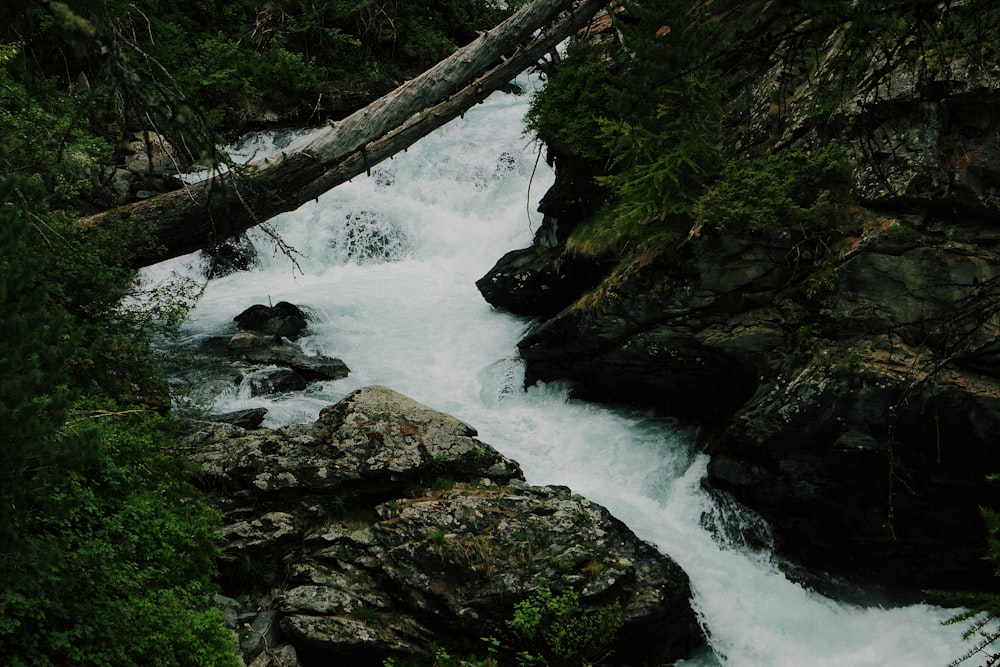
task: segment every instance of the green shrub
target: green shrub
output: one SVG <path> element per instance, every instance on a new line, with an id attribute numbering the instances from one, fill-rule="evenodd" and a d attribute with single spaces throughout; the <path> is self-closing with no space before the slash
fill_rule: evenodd
<path id="1" fill-rule="evenodd" d="M 597 664 L 607 653 L 622 625 L 622 609 L 618 601 L 591 611 L 584 610 L 575 591 L 569 589 L 555 596 L 548 587 L 542 587 L 517 605 L 500 636 L 482 637 L 478 646 L 460 645 L 432 648 L 425 655 L 391 658 L 384 661 L 383 667 L 494 667 L 498 665 L 525 667 L 579 667 L 590 664 Z"/>
<path id="2" fill-rule="evenodd" d="M 551 148 L 561 152 L 602 161 L 610 157 L 606 149 L 598 140 L 600 132 L 600 118 L 618 117 L 628 103 L 624 92 L 616 82 L 617 78 L 599 48 L 587 42 L 572 42 L 560 64 L 550 72 L 542 93 L 533 98 L 525 118 L 526 128 L 541 137 Z"/>
<path id="3" fill-rule="evenodd" d="M 577 593 L 571 588 L 555 596 L 546 586 L 539 589 L 530 597 L 516 605 L 514 616 L 506 623 L 509 637 L 508 649 L 514 652 L 516 663 L 521 666 L 534 665 L 550 667 L 579 665 L 595 661 L 607 652 L 622 624 L 621 606 L 617 601 L 593 611 L 586 611 L 581 607 Z"/>
<path id="4" fill-rule="evenodd" d="M 696 224 L 734 234 L 745 230 L 775 234 L 791 230 L 813 232 L 828 229 L 837 221 L 838 206 L 847 202 L 847 161 L 843 150 L 837 143 L 831 143 L 810 152 L 800 145 L 759 159 L 732 159 L 716 182 L 707 188 L 692 206 Z"/>
<path id="5" fill-rule="evenodd" d="M 107 403 L 86 406 L 86 414 L 74 419 L 54 443 L 55 465 L 30 472 L 33 507 L 16 515 L 0 570 L 0 661 L 7 665 L 118 664 L 207 665 L 236 665 L 231 636 L 211 599 L 219 517 L 199 500 L 187 481 L 187 463 L 183 453 L 169 447 L 163 419 L 137 408 L 123 410 Z"/>
<path id="6" fill-rule="evenodd" d="M 109 395 L 126 395 L 134 390 L 132 380 L 148 385 L 142 371 L 152 368 L 142 336 L 111 316 L 111 307 L 129 273 L 100 263 L 101 252 L 76 238 L 57 216 L 38 206 L 30 218 L 23 206 L 37 179 L 20 177 L 0 182 L 0 313 L 8 339 L 0 363 L 0 564 L 0 665 L 107 665 L 112 664 L 235 665 L 232 639 L 211 599 L 219 517 L 203 503 L 189 481 L 189 461 L 170 443 L 170 422 L 142 405 L 115 402 Z M 131 364 L 133 356 L 147 363 Z"/>
<path id="7" fill-rule="evenodd" d="M 651 223 L 687 222 L 692 202 L 702 188 L 714 175 L 719 158 L 718 139 L 720 115 L 715 100 L 718 94 L 709 81 L 692 77 L 685 80 L 683 86 L 664 98 L 655 117 L 642 123 L 602 120 L 600 138 L 611 156 L 614 172 L 597 180 L 617 193 L 616 213 L 619 219 L 633 228 Z"/>

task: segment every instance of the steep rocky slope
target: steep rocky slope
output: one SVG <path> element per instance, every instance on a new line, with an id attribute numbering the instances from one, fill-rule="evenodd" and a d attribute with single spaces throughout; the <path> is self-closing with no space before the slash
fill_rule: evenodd
<path id="1" fill-rule="evenodd" d="M 1000 498 L 985 476 L 1000 469 L 997 435 L 1000 418 L 1000 279 L 1000 68 L 993 45 L 983 44 L 982 58 L 933 61 L 927 48 L 905 57 L 872 49 L 865 69 L 827 113 L 814 111 L 833 86 L 843 87 L 843 74 L 832 70 L 843 37 L 836 28 L 812 39 L 816 56 L 809 66 L 796 65 L 774 50 L 748 87 L 752 103 L 725 131 L 722 149 L 729 158 L 764 147 L 773 154 L 796 146 L 810 152 L 834 138 L 845 151 L 851 198 L 828 233 L 800 233 L 793 229 L 726 229 L 699 224 L 673 245 L 605 260 L 564 251 L 574 229 L 608 202 L 606 190 L 587 184 L 587 162 L 557 154 L 557 182 L 542 208 L 547 220 L 533 247 L 502 259 L 478 284 L 492 304 L 540 317 L 519 348 L 527 364 L 527 381 L 570 379 L 579 397 L 650 407 L 703 424 L 711 463 L 705 485 L 753 508 L 771 524 L 776 552 L 789 560 L 789 571 L 822 589 L 847 594 L 841 583 L 879 583 L 908 598 L 929 587 L 981 589 L 992 585 L 991 566 L 982 559 L 987 539 L 978 507 L 1000 505 Z"/>

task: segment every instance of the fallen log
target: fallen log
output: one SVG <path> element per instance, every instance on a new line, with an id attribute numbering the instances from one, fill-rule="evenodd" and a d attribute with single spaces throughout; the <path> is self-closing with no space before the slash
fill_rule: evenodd
<path id="1" fill-rule="evenodd" d="M 405 148 L 480 102 L 544 56 L 562 40 L 584 27 L 607 0 L 536 0 L 488 32 L 392 92 L 342 120 L 298 140 L 281 151 L 254 162 L 237 171 L 219 174 L 209 180 L 80 219 L 77 226 L 94 229 L 118 221 L 126 223 L 132 266 L 141 267 L 211 246 L 284 212 L 290 211 L 360 174 Z"/>

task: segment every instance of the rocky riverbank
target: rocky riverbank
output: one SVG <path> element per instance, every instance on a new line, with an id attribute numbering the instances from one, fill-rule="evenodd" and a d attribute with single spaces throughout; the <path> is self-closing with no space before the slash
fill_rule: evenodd
<path id="1" fill-rule="evenodd" d="M 846 151 L 848 187 L 856 203 L 829 233 L 696 227 L 670 249 L 603 259 L 565 250 L 574 229 L 608 202 L 608 193 L 589 179 L 597 169 L 576 158 L 556 154 L 557 182 L 543 204 L 546 220 L 532 247 L 506 256 L 478 284 L 493 305 L 541 318 L 519 344 L 529 382 L 570 379 L 579 398 L 649 407 L 702 425 L 711 462 L 705 485 L 754 509 L 772 526 L 775 549 L 792 575 L 817 588 L 842 596 L 855 596 L 854 584 L 885 586 L 894 599 L 914 600 L 927 588 L 982 589 L 994 587 L 980 507 L 1000 507 L 1000 493 L 985 478 L 1000 469 L 996 437 L 1000 407 L 1000 367 L 997 354 L 1000 329 L 1000 205 L 997 200 L 1000 117 L 1000 71 L 958 60 L 937 68 L 901 59 L 879 70 L 829 114 L 817 117 L 814 105 L 834 76 L 822 63 L 835 61 L 836 34 L 822 43 L 820 63 L 804 77 L 776 55 L 753 88 L 749 112 L 724 140 L 731 155 L 763 142 L 811 149 L 835 139 Z M 775 81 L 795 80 L 794 93 L 774 111 Z"/>
<path id="2" fill-rule="evenodd" d="M 429 648 L 492 635 L 501 639 L 516 604 L 543 588 L 578 593 L 583 614 L 614 605 L 620 610 L 622 626 L 604 664 L 655 665 L 685 656 L 704 640 L 691 607 L 688 578 L 672 560 L 641 540 L 602 507 L 562 487 L 526 485 L 519 466 L 476 438 L 475 428 L 383 387 L 368 387 L 323 410 L 316 422 L 255 431 L 217 422 L 191 421 L 185 442 L 192 459 L 200 466 L 200 483 L 209 501 L 223 513 L 225 527 L 221 568 L 226 596 L 218 598 L 232 626 L 238 631 L 245 663 L 256 665 L 324 664 L 338 660 L 360 665 L 380 665 L 385 658 L 426 652 Z"/>

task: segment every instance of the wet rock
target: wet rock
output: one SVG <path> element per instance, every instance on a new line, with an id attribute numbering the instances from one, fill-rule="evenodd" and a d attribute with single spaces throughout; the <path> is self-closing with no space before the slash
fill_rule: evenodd
<path id="1" fill-rule="evenodd" d="M 255 334 L 245 332 L 241 332 L 231 336 L 227 344 L 227 350 L 235 352 L 242 352 L 261 348 L 267 345 L 264 340 Z"/>
<path id="2" fill-rule="evenodd" d="M 488 273 L 476 282 L 477 287 L 487 302 L 494 306 L 522 315 L 550 317 L 569 305 L 585 291 L 594 287 L 603 275 L 605 267 L 589 262 L 574 262 L 567 259 L 556 266 L 539 246 L 533 246 L 525 249 L 512 251 L 503 256 Z"/>
<path id="3" fill-rule="evenodd" d="M 585 399 L 657 408 L 676 416 L 720 424 L 752 395 L 762 374 L 766 373 L 773 352 L 787 348 L 789 314 L 773 306 L 777 291 L 792 277 L 784 259 L 789 250 L 787 241 L 760 239 L 710 239 L 693 242 L 690 255 L 663 257 L 633 265 L 615 276 L 613 286 L 600 286 L 557 315 L 533 327 L 518 345 L 526 366 L 526 384 L 561 379 L 572 379 L 574 395 Z"/>
<path id="4" fill-rule="evenodd" d="M 368 387 L 323 410 L 317 422 L 252 432 L 229 425 L 205 423 L 186 440 L 191 456 L 201 467 L 201 485 L 225 516 L 223 573 L 232 588 L 245 570 L 291 562 L 272 595 L 281 635 L 305 661 L 348 661 L 354 664 L 380 664 L 385 657 L 422 653 L 433 645 L 498 633 L 518 602 L 542 586 L 577 590 L 585 610 L 619 602 L 625 624 L 607 664 L 657 664 L 686 655 L 702 638 L 692 611 L 687 577 L 674 562 L 638 538 L 604 508 L 561 487 L 533 487 L 525 484 L 519 466 L 476 438 L 476 431 L 464 422 L 429 408 L 384 387 Z"/>
<path id="5" fill-rule="evenodd" d="M 976 589 L 992 578 L 991 566 L 981 558 L 987 544 L 979 508 L 986 498 L 998 498 L 983 472 L 1000 467 L 1000 456 L 993 444 L 995 429 L 1000 428 L 1000 382 L 981 375 L 951 371 L 915 385 L 912 372 L 932 358 L 928 351 L 885 340 L 879 350 L 859 345 L 837 352 L 826 348 L 807 365 L 765 387 L 739 411 L 728 428 L 708 448 L 712 456 L 705 484 L 726 492 L 756 510 L 772 525 L 776 552 L 790 562 L 797 579 L 826 592 L 844 594 L 844 581 L 884 587 L 890 595 L 915 600 L 923 589 Z"/>
<path id="6" fill-rule="evenodd" d="M 274 337 L 283 337 L 294 341 L 303 329 L 307 327 L 306 315 L 300 308 L 288 302 L 283 301 L 273 306 L 258 304 L 251 306 L 235 317 L 238 328 L 257 332 Z"/>
<path id="7" fill-rule="evenodd" d="M 147 131 L 135 132 L 129 144 L 129 148 L 124 159 L 124 168 L 132 172 L 140 173 L 144 172 L 159 174 L 178 174 L 184 172 L 190 166 L 191 161 L 180 153 L 166 137 L 159 133 Z"/>
<path id="8" fill-rule="evenodd" d="M 99 174 L 94 174 L 93 203 L 102 208 L 107 208 L 135 202 L 166 192 L 182 188 L 184 184 L 176 175 L 183 172 L 190 164 L 190 160 L 174 148 L 164 136 L 153 132 L 136 132 L 119 163 L 103 168 Z"/>
<path id="9" fill-rule="evenodd" d="M 308 387 L 308 381 L 300 374 L 291 368 L 278 368 L 280 369 L 256 371 L 249 380 L 251 395 L 255 396 L 300 391 Z"/>
<path id="10" fill-rule="evenodd" d="M 257 251 L 245 233 L 203 250 L 210 260 L 206 274 L 208 278 L 217 278 L 241 271 L 248 271 L 257 265 Z"/>
<path id="11" fill-rule="evenodd" d="M 201 431 L 189 436 L 193 459 L 202 466 L 207 485 L 233 490 L 225 496 L 234 502 L 241 501 L 258 509 L 279 507 L 285 491 L 325 497 L 324 504 L 354 500 L 389 499 L 400 494 L 405 487 L 429 484 L 444 474 L 490 479 L 499 484 L 522 477 L 519 466 L 475 438 L 475 430 L 457 419 L 431 410 L 386 388 L 360 390 L 322 411 L 318 422 L 250 433 L 227 424 L 206 423 Z"/>
<path id="12" fill-rule="evenodd" d="M 211 402 L 222 392 L 244 384 L 256 395 L 303 390 L 315 382 L 343 379 L 349 375 L 350 370 L 342 360 L 329 356 L 307 354 L 298 346 L 283 339 L 278 344 L 249 331 L 240 331 L 228 337 L 214 336 L 203 340 L 193 349 L 180 349 L 168 356 L 171 376 L 180 393 L 191 397 L 196 401 Z"/>
<path id="13" fill-rule="evenodd" d="M 251 430 L 257 428 L 262 422 L 268 411 L 266 408 L 249 408 L 210 416 L 206 418 L 207 420 L 229 424 Z"/>
<path id="14" fill-rule="evenodd" d="M 292 345 L 285 344 L 263 347 L 255 347 L 243 353 L 242 357 L 252 363 L 264 365 L 272 364 L 289 368 L 309 381 L 322 380 L 335 380 L 347 377 L 349 373 L 349 369 L 344 362 L 339 359 L 328 357 L 307 355 L 300 349 Z"/>
<path id="15" fill-rule="evenodd" d="M 216 594 L 215 599 L 228 628 L 235 630 L 238 638 L 237 647 L 243 664 L 247 667 L 303 667 L 295 648 L 286 642 L 278 622 L 278 613 L 273 610 L 260 610 L 260 600 L 244 595 L 237 599 Z"/>
<path id="16" fill-rule="evenodd" d="M 165 174 L 140 172 L 121 167 L 110 166 L 103 169 L 94 191 L 93 196 L 101 206 L 112 207 L 132 203 L 163 193 L 179 189 L 184 186 L 183 182 L 173 175 Z"/>

